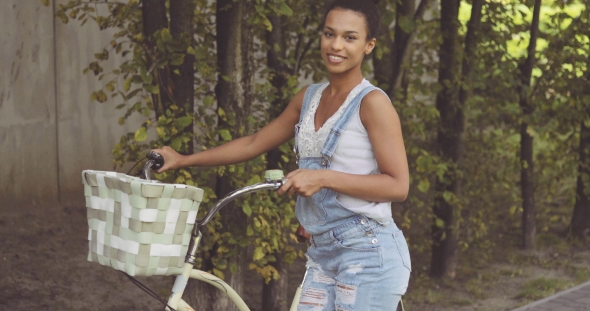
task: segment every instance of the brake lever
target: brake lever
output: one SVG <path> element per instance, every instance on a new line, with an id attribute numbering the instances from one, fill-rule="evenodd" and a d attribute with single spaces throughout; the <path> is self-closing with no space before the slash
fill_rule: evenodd
<path id="1" fill-rule="evenodd" d="M 164 157 L 160 154 L 153 151 L 150 151 L 147 155 L 148 160 L 144 165 L 143 170 L 144 176 L 146 180 L 151 181 L 150 175 L 150 171 L 153 170 L 157 170 L 163 167 L 164 163 Z"/>

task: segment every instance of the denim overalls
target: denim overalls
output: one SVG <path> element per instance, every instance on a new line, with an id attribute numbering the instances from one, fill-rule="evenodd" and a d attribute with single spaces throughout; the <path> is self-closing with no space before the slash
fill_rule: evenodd
<path id="1" fill-rule="evenodd" d="M 319 311 L 328 310 L 395 310 L 400 298 L 406 291 L 411 269 L 408 247 L 403 234 L 391 219 L 386 223 L 380 223 L 365 216 L 348 210 L 337 201 L 337 193 L 325 188 L 310 197 L 297 197 L 296 213 L 299 221 L 311 236 L 311 244 L 307 252 L 308 261 L 306 265 L 308 269 L 298 309 Z M 339 119 L 334 124 L 321 151 L 321 157 L 310 157 L 298 158 L 299 167 L 303 169 L 330 169 L 330 162 L 341 134 L 346 127 L 350 119 L 358 109 L 365 95 L 374 90 L 381 90 L 373 86 L 368 86 L 359 92 L 350 102 Z M 303 101 L 300 120 L 295 129 L 295 152 L 298 156 L 298 135 L 301 123 L 320 84 L 314 84 L 308 87 Z"/>

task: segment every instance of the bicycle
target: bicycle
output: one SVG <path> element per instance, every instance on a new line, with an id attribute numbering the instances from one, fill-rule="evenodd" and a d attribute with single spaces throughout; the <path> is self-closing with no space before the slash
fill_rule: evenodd
<path id="1" fill-rule="evenodd" d="M 160 211 L 148 208 L 138 211 L 130 211 L 132 203 L 146 206 L 150 205 L 149 200 L 155 197 L 151 192 L 168 192 L 172 198 L 169 185 L 150 179 L 151 171 L 161 168 L 163 164 L 163 156 L 151 151 L 147 156 L 148 160 L 143 167 L 144 179 L 118 173 L 84 170 L 82 175 L 87 201 L 89 229 L 89 260 L 120 270 L 133 282 L 164 305 L 166 311 L 195 311 L 181 298 L 190 278 L 208 283 L 225 292 L 240 311 L 250 310 L 244 301 L 230 285 L 214 275 L 194 268 L 196 264 L 198 246 L 203 237 L 201 230 L 227 204 L 249 193 L 268 190 L 278 190 L 286 180 L 281 170 L 270 170 L 265 172 L 265 181 L 236 190 L 217 202 L 206 215 L 198 220 L 194 207 L 198 208 L 199 201 L 192 204 L 193 209 L 189 214 L 194 217 L 194 227 L 184 227 L 180 229 L 176 225 L 172 231 L 186 234 L 190 230 L 190 238 L 183 264 L 174 264 L 169 267 L 149 267 L 155 256 L 146 259 L 145 253 L 141 254 L 141 248 L 147 243 L 153 242 L 155 233 L 142 231 L 136 234 L 125 229 L 124 222 L 128 227 L 138 226 L 153 227 L 149 222 L 165 216 L 154 215 Z M 172 287 L 170 296 L 166 302 L 132 277 L 136 275 L 176 275 L 176 279 Z M 189 189 L 185 191 L 202 198 L 202 189 L 183 185 L 173 185 L 175 189 Z M 302 283 L 297 289 L 290 310 L 296 311 L 302 287 Z M 183 207 L 178 206 L 166 215 L 167 219 L 180 218 L 174 210 L 180 211 Z M 150 250 L 150 256 L 173 248 L 161 246 L 159 251 Z M 148 262 L 148 269 L 137 266 L 139 261 Z M 163 231 L 170 233 L 167 222 Z M 164 246 L 173 246 L 178 251 L 178 243 Z M 106 256 L 116 253 L 115 259 Z M 105 233 L 105 237 L 101 239 L 99 233 Z M 169 209 L 159 205 L 157 209 Z M 118 229 L 117 236 L 111 234 Z M 178 205 L 187 204 L 174 201 Z M 110 227 L 111 235 L 106 234 Z M 133 193 L 142 195 L 133 197 Z M 150 204 L 163 205 L 158 202 Z M 188 218 L 187 223 L 192 223 Z M 138 254 L 128 255 L 134 252 Z"/>
<path id="2" fill-rule="evenodd" d="M 231 286 L 216 276 L 195 268 L 199 244 L 203 237 L 201 230 L 222 208 L 231 202 L 249 193 L 266 190 L 278 190 L 286 180 L 281 170 L 270 170 L 265 172 L 265 181 L 236 190 L 219 200 L 203 218 L 197 218 L 195 209 L 193 210 L 194 226 L 181 229 L 181 232 L 190 233 L 190 240 L 184 256 L 184 263 L 170 270 L 162 268 L 163 272 L 155 268 L 145 270 L 137 269 L 134 264 L 130 264 L 132 275 L 176 275 L 176 279 L 172 287 L 170 297 L 165 301 L 130 275 L 126 269 L 128 262 L 122 264 L 116 260 L 100 258 L 95 258 L 92 252 L 93 248 L 104 252 L 106 248 L 100 249 L 99 243 L 100 237 L 93 237 L 92 227 L 100 227 L 114 229 L 117 225 L 117 217 L 105 215 L 92 215 L 94 209 L 104 211 L 113 209 L 116 215 L 116 206 L 108 205 L 114 201 L 105 202 L 105 200 L 92 200 L 95 191 L 100 196 L 108 196 L 108 190 L 100 189 L 92 189 L 92 184 L 96 185 L 103 184 L 107 189 L 110 182 L 111 187 L 118 183 L 126 188 L 125 193 L 141 193 L 141 197 L 149 197 L 143 203 L 148 206 L 149 199 L 155 197 L 150 192 L 158 192 L 154 187 L 171 185 L 151 180 L 150 175 L 151 170 L 157 170 L 163 166 L 164 160 L 162 156 L 154 152 L 150 152 L 147 156 L 148 160 L 142 170 L 145 180 L 123 174 L 124 178 L 113 172 L 103 172 L 88 170 L 82 171 L 82 177 L 88 210 L 90 251 L 88 257 L 88 261 L 94 261 L 121 271 L 134 283 L 164 305 L 166 311 L 195 311 L 192 307 L 181 298 L 190 278 L 208 283 L 225 292 L 230 299 L 240 311 L 246 311 L 250 310 L 244 301 Z M 150 232 L 141 232 L 137 236 L 124 243 L 116 239 L 112 239 L 108 249 L 115 248 L 114 242 L 124 244 L 129 242 L 133 248 L 138 243 L 150 243 Z M 297 288 L 289 311 L 296 311 L 307 274 L 307 269 L 303 275 L 303 280 Z M 119 223 L 128 215 L 127 221 L 131 222 L 132 212 L 128 210 L 120 213 Z M 129 198 L 125 199 L 125 194 L 120 193 L 119 203 L 122 207 Z M 150 219 L 155 221 L 159 216 L 155 216 L 151 213 L 145 213 Z M 97 225 L 93 217 L 106 220 L 101 224 Z M 404 310 L 404 304 L 401 300 L 396 310 Z M 177 221 L 179 216 L 171 212 L 173 221 Z M 172 185 L 185 189 L 187 185 Z M 167 189 L 159 189 L 163 194 Z M 107 175 L 112 177 L 109 183 Z M 172 231 L 179 231 L 176 226 Z M 202 189 L 192 188 L 200 190 L 202 199 Z M 167 211 L 168 205 L 163 209 Z M 170 229 L 166 227 L 163 231 Z M 133 180 L 127 183 L 129 179 Z"/>

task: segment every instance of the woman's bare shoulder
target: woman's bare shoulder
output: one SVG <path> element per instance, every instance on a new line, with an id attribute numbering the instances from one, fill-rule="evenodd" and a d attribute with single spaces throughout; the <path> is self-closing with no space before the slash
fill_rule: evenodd
<path id="1" fill-rule="evenodd" d="M 360 113 L 361 119 L 364 124 L 370 120 L 386 118 L 397 118 L 398 116 L 396 111 L 389 97 L 380 90 L 373 90 L 366 95 L 363 99 L 361 104 Z"/>

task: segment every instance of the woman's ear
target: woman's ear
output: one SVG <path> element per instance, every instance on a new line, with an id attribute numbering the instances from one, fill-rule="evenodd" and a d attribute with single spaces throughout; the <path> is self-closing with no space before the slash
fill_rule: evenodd
<path id="1" fill-rule="evenodd" d="M 375 46 L 376 42 L 376 38 L 372 38 L 372 39 L 368 41 L 365 50 L 365 54 L 368 55 L 371 53 Z"/>

